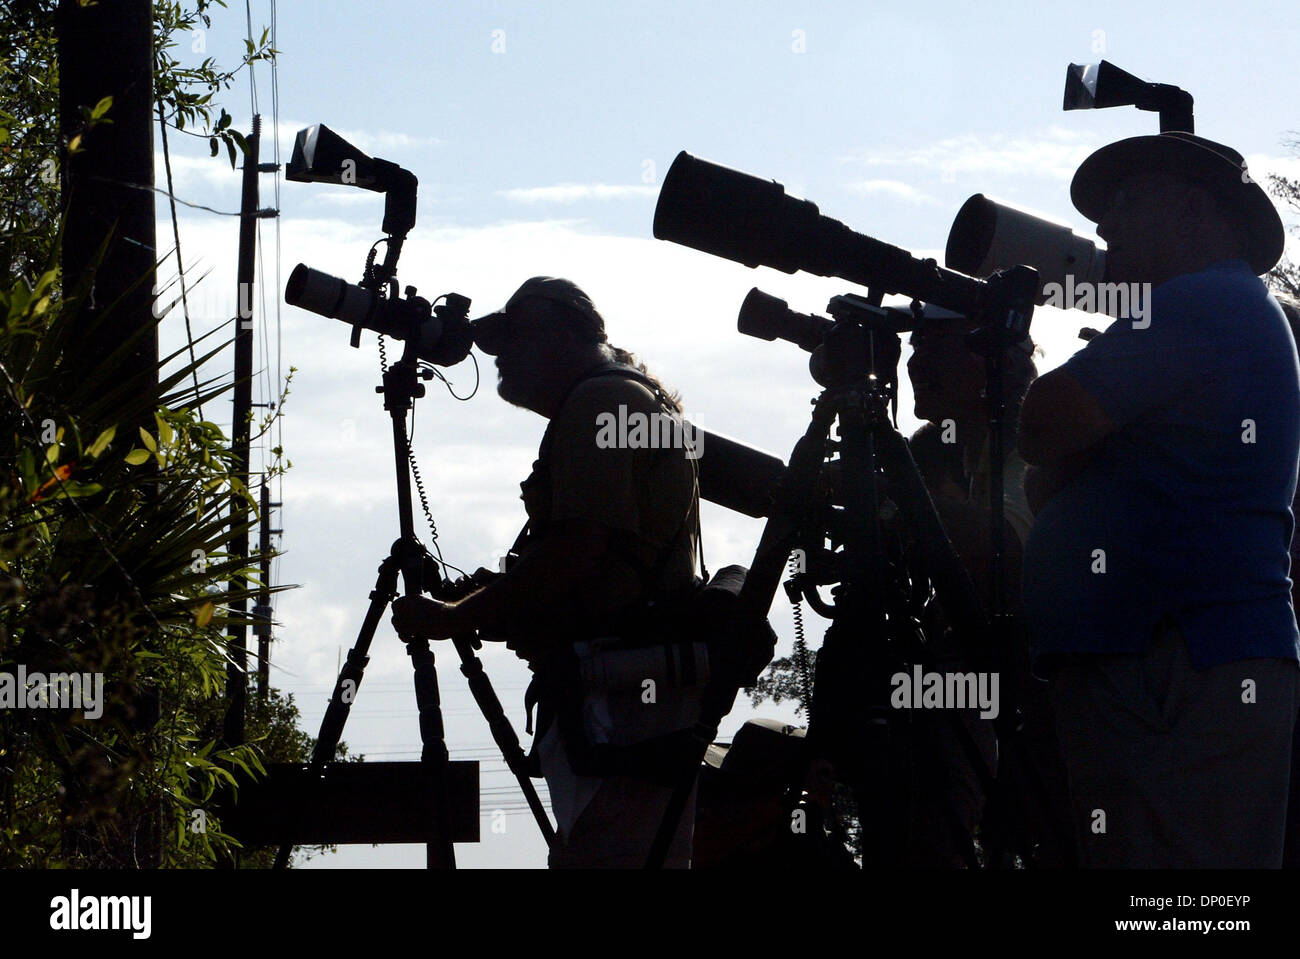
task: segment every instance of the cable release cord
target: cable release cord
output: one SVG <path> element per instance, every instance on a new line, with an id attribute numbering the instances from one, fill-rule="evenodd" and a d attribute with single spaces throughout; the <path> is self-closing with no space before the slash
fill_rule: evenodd
<path id="1" fill-rule="evenodd" d="M 791 599 L 795 636 L 794 646 L 795 662 L 802 692 L 807 711 L 810 711 L 812 699 L 812 685 L 810 673 L 810 656 L 806 645 L 803 619 L 802 604 L 798 591 L 792 590 L 789 593 Z M 799 550 L 791 551 L 789 559 L 789 573 L 793 581 L 802 573 Z"/>
<path id="2" fill-rule="evenodd" d="M 438 540 L 439 536 L 435 520 L 432 514 L 420 470 L 413 449 L 415 430 L 415 405 L 412 404 L 411 416 L 405 453 L 412 475 L 422 510 L 430 531 L 431 547 L 440 565 L 446 570 L 451 570 L 462 576 L 466 575 L 464 570 L 446 561 L 442 554 Z M 452 397 L 460 401 L 467 401 L 477 393 L 481 381 L 477 361 L 471 353 L 470 358 L 474 360 L 476 377 L 475 388 L 466 396 L 462 397 L 455 394 L 445 376 L 430 364 L 424 364 L 444 383 Z M 378 345 L 382 373 L 388 373 L 388 363 L 385 338 L 383 334 L 378 334 Z M 445 294 L 434 302 L 445 298 Z"/>

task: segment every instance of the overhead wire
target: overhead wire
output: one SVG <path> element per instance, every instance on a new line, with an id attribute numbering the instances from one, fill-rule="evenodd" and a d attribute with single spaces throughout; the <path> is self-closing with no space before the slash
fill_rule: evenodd
<path id="1" fill-rule="evenodd" d="M 268 283 L 265 248 L 261 218 L 256 223 L 257 261 L 259 280 L 260 322 L 258 332 L 258 361 L 253 377 L 260 393 L 256 407 L 264 410 L 272 425 L 267 430 L 258 430 L 255 446 L 260 475 L 268 490 L 268 501 L 283 503 L 283 477 L 278 475 L 272 485 L 267 474 L 275 463 L 271 447 L 284 449 L 280 402 L 283 387 L 282 368 L 282 334 L 280 300 L 281 269 L 280 194 L 280 154 L 278 108 L 278 69 L 277 54 L 270 56 L 272 114 L 273 181 L 275 222 L 274 283 Z M 260 113 L 255 62 L 249 62 L 250 109 L 255 117 Z M 246 34 L 249 49 L 255 49 L 251 0 L 245 0 Z M 270 25 L 271 49 L 276 51 L 278 11 L 275 0 L 271 0 Z M 272 362 L 268 319 L 270 315 L 268 295 L 275 304 L 275 356 Z M 279 555 L 272 557 L 268 584 L 278 582 L 280 570 Z M 271 516 L 259 516 L 259 523 L 270 524 Z M 273 367 L 276 379 L 271 380 Z"/>
<path id="2" fill-rule="evenodd" d="M 258 114 L 256 82 L 255 73 L 251 61 L 249 65 L 250 87 L 250 105 L 252 114 Z M 247 35 L 250 50 L 253 49 L 253 32 L 250 0 L 245 0 Z"/>
<path id="3" fill-rule="evenodd" d="M 159 118 L 168 196 L 182 306 L 191 364 L 196 399 L 200 397 L 201 391 L 198 379 L 197 361 L 189 310 L 187 286 L 183 262 L 173 179 L 167 135 L 165 109 L 160 99 L 157 103 L 157 110 Z M 204 419 L 201 402 L 197 406 L 200 422 Z"/>
<path id="4" fill-rule="evenodd" d="M 274 222 L 275 319 L 275 395 L 277 403 L 284 386 L 282 363 L 282 324 L 280 292 L 282 288 L 281 218 L 278 214 L 281 209 L 281 166 L 278 87 L 278 17 L 277 0 L 270 0 L 270 36 L 272 48 L 275 52 L 270 61 L 273 159 L 275 170 L 273 176 L 274 208 L 277 212 Z M 277 409 L 274 421 L 275 437 L 275 448 L 283 451 L 283 410 Z M 280 529 L 284 530 L 283 513 L 283 472 L 275 477 L 276 492 L 271 498 L 273 502 L 280 503 L 281 517 Z M 284 544 L 281 538 L 271 565 L 271 582 L 278 582 L 280 567 L 280 547 Z"/>

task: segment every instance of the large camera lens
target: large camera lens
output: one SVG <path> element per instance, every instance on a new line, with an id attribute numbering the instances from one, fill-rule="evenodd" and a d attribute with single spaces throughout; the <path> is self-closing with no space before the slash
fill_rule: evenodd
<path id="1" fill-rule="evenodd" d="M 828 330 L 833 326 L 833 322 L 825 318 L 811 314 L 802 314 L 789 309 L 786 301 L 765 293 L 757 288 L 753 288 L 743 301 L 737 323 L 738 332 L 771 341 L 780 338 L 792 343 L 810 353 L 821 344 Z"/>
<path id="2" fill-rule="evenodd" d="M 386 299 L 375 292 L 298 263 L 286 284 L 285 299 L 291 305 L 399 340 L 415 336 L 415 353 L 418 358 L 438 365 L 451 366 L 467 358 L 472 343 L 472 333 L 468 318 L 469 300 L 457 294 L 449 294 L 445 305 L 433 310 L 424 298 Z"/>
<path id="3" fill-rule="evenodd" d="M 291 273 L 285 291 L 285 298 L 288 303 L 327 317 L 339 319 L 350 324 L 365 326 L 367 317 L 376 307 L 377 294 L 299 263 Z"/>

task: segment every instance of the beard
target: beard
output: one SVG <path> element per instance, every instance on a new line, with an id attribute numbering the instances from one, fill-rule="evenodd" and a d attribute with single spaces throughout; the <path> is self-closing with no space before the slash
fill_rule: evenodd
<path id="1" fill-rule="evenodd" d="M 511 380 L 498 376 L 497 392 L 499 397 L 512 405 L 519 406 L 523 406 L 522 396 L 517 390 L 517 385 Z"/>
<path id="2" fill-rule="evenodd" d="M 516 370 L 511 372 L 502 371 L 498 363 L 498 377 L 497 392 L 500 398 L 514 406 L 531 409 L 533 405 L 530 401 L 536 393 L 535 384 L 530 381 L 528 377 Z"/>

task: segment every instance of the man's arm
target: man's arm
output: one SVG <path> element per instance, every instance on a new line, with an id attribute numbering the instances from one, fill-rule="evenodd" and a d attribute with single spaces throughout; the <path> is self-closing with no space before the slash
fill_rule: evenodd
<path id="1" fill-rule="evenodd" d="M 439 639 L 477 629 L 515 633 L 576 627 L 635 601 L 643 589 L 638 572 L 623 556 L 618 540 L 634 538 L 642 520 L 638 508 L 638 491 L 646 480 L 646 449 L 601 447 L 598 443 L 599 416 L 625 405 L 636 412 L 654 413 L 660 408 L 652 393 L 641 385 L 609 377 L 591 380 L 576 388 L 552 424 L 550 473 L 553 495 L 545 539 L 531 546 L 504 578 L 453 605 L 442 605 L 427 601 L 399 601 L 394 607 L 394 624 L 402 633 L 406 612 L 412 612 L 411 633 Z"/>
<path id="2" fill-rule="evenodd" d="M 536 622 L 537 618 L 552 615 L 564 604 L 573 602 L 575 595 L 611 595 L 635 597 L 640 586 L 636 573 L 609 548 L 616 532 L 598 522 L 570 520 L 556 524 L 545 539 L 524 553 L 505 576 L 455 605 L 470 628 L 508 628 Z"/>
<path id="3" fill-rule="evenodd" d="M 1066 459 L 1049 466 L 1029 466 L 1024 477 L 1024 489 L 1027 502 L 1032 513 L 1036 516 L 1051 498 L 1085 468 L 1093 458 L 1096 446 L 1075 457 Z"/>
<path id="4" fill-rule="evenodd" d="M 1065 467 L 1078 469 L 1087 463 L 1090 454 L 1115 428 L 1115 424 L 1097 400 L 1068 371 L 1057 369 L 1042 375 L 1031 385 L 1021 409 L 1018 437 L 1018 449 L 1023 459 L 1032 466 L 1055 468 Z"/>
<path id="5" fill-rule="evenodd" d="M 635 571 L 609 547 L 616 532 L 599 523 L 575 520 L 555 524 L 547 537 L 525 552 L 506 575 L 458 602 L 443 605 L 424 598 L 401 597 L 395 602 L 393 621 L 398 631 L 436 639 L 467 633 L 477 629 L 511 631 L 562 615 L 584 596 L 598 595 L 634 599 L 640 586 Z"/>

